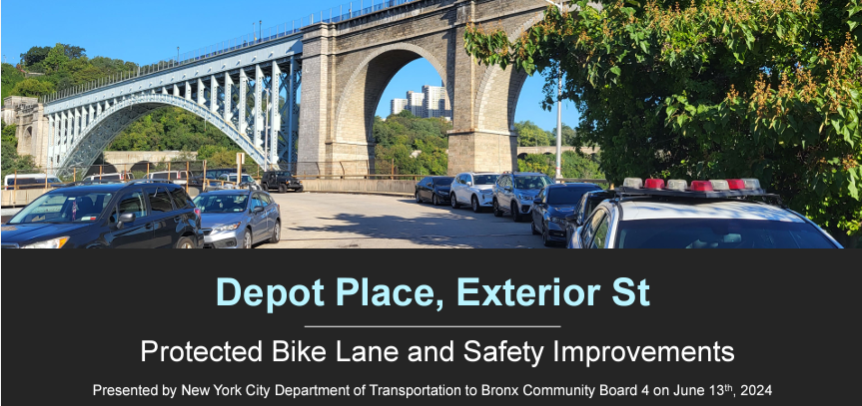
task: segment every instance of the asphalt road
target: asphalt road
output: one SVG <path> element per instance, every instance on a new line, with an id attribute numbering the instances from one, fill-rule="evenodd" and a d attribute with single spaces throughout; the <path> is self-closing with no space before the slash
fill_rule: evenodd
<path id="1" fill-rule="evenodd" d="M 257 249 L 264 248 L 544 248 L 540 238 L 532 235 L 529 222 L 514 223 L 509 216 L 497 218 L 489 211 L 476 214 L 468 208 L 454 210 L 449 206 L 435 206 L 426 203 L 418 204 L 411 198 L 367 195 L 301 193 L 271 194 L 281 206 L 283 231 L 280 244 L 258 244 Z"/>

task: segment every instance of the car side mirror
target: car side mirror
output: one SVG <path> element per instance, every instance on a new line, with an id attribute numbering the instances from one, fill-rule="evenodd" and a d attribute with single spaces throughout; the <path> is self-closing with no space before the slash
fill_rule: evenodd
<path id="1" fill-rule="evenodd" d="M 473 183 L 468 181 L 467 183 L 466 181 L 466 185 L 469 187 L 472 187 L 473 185 Z"/>
<path id="2" fill-rule="evenodd" d="M 537 205 L 542 204 L 542 199 L 538 198 L 537 198 L 533 200 L 533 204 Z"/>
<path id="3" fill-rule="evenodd" d="M 253 213 L 259 213 L 263 212 L 264 208 L 260 206 L 256 206 L 253 210 Z"/>
<path id="4" fill-rule="evenodd" d="M 124 213 L 119 216 L 117 224 L 117 228 L 119 229 L 123 228 L 124 224 L 128 223 L 132 223 L 136 220 L 136 216 L 135 213 Z"/>

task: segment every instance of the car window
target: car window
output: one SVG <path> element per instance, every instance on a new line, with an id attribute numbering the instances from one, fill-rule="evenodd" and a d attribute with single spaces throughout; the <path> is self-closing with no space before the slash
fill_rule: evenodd
<path id="1" fill-rule="evenodd" d="M 585 247 L 592 243 L 592 238 L 595 234 L 606 214 L 604 210 L 594 212 L 594 215 L 588 220 L 588 224 L 585 227 L 582 236 L 582 242 L 584 247 Z"/>
<path id="2" fill-rule="evenodd" d="M 257 207 L 263 207 L 265 206 L 261 200 L 259 194 L 254 194 L 252 200 L 252 209 L 256 208 Z"/>
<path id="3" fill-rule="evenodd" d="M 137 218 L 146 217 L 146 211 L 143 194 L 141 191 L 134 191 L 121 199 L 117 206 L 118 212 L 118 216 L 127 213 L 134 213 Z M 112 222 L 116 222 L 117 219 L 112 217 Z"/>
<path id="4" fill-rule="evenodd" d="M 148 189 L 148 193 L 151 211 L 155 213 L 163 213 L 172 211 L 173 208 L 170 197 L 164 187 Z"/>
<path id="5" fill-rule="evenodd" d="M 261 199 L 264 203 L 267 206 L 273 203 L 273 202 L 270 196 L 266 194 L 260 194 L 260 197 Z"/>
<path id="6" fill-rule="evenodd" d="M 546 201 L 544 199 L 546 192 L 547 189 L 542 189 L 536 197 L 536 199 L 538 199 L 542 201 L 542 202 Z"/>
<path id="7" fill-rule="evenodd" d="M 591 248 L 596 249 L 602 249 L 606 248 L 606 238 L 608 233 L 609 223 L 609 217 L 604 215 L 600 224 L 596 230 L 590 246 Z"/>
<path id="8" fill-rule="evenodd" d="M 188 208 L 194 208 L 194 203 L 188 195 L 183 189 L 178 187 L 170 191 L 170 193 L 177 208 L 183 209 Z"/>

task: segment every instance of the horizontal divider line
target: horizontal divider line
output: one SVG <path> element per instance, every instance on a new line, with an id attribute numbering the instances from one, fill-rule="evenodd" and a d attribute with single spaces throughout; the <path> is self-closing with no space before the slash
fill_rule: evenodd
<path id="1" fill-rule="evenodd" d="M 515 329 L 542 329 L 561 328 L 561 325 L 409 325 L 405 326 L 395 325 L 306 325 L 305 328 L 312 329 L 400 329 L 419 329 L 442 328 L 458 328 L 462 329 L 473 328 Z"/>

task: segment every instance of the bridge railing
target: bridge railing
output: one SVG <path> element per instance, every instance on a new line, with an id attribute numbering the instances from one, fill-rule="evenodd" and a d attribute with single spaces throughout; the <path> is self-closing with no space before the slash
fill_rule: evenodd
<path id="1" fill-rule="evenodd" d="M 60 100 L 64 100 L 92 90 L 134 80 L 140 77 L 158 73 L 167 70 L 186 65 L 264 43 L 277 40 L 300 32 L 305 27 L 322 22 L 329 23 L 336 23 L 416 1 L 418 0 L 358 0 L 335 7 L 298 19 L 266 28 L 258 27 L 251 32 L 201 48 L 181 53 L 178 47 L 177 53 L 151 63 L 138 65 L 135 70 L 121 73 L 72 88 L 62 89 L 50 95 L 40 97 L 41 101 L 49 104 Z"/>

